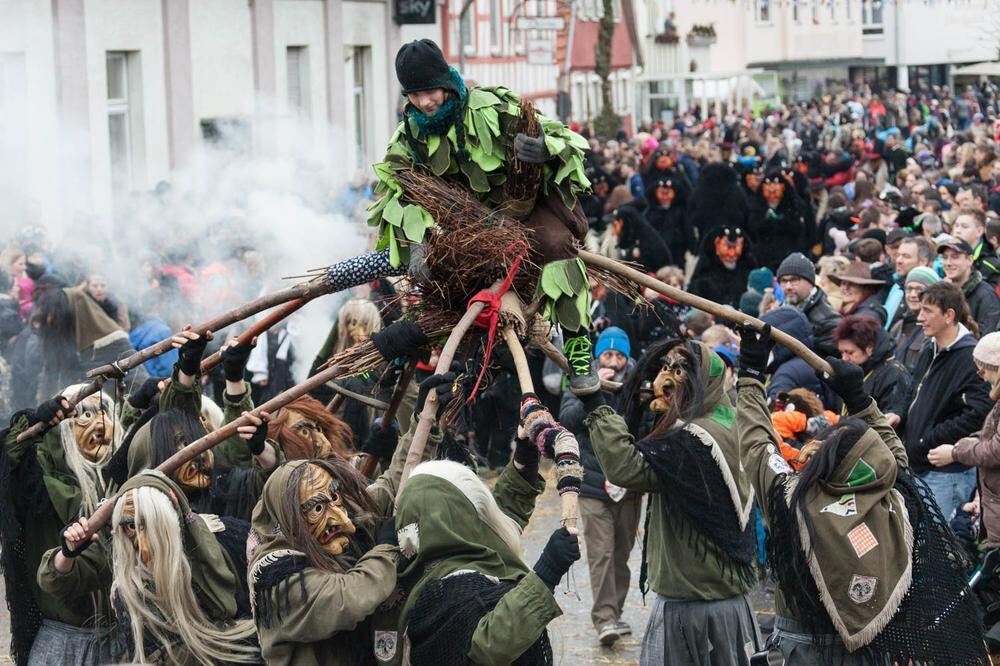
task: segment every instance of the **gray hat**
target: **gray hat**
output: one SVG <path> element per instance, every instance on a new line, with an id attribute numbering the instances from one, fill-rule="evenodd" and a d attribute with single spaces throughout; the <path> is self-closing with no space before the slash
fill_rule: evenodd
<path id="1" fill-rule="evenodd" d="M 781 263 L 778 269 L 776 277 L 779 281 L 784 276 L 788 275 L 800 277 L 815 285 L 816 278 L 815 266 L 803 253 L 794 253 L 787 256 Z"/>

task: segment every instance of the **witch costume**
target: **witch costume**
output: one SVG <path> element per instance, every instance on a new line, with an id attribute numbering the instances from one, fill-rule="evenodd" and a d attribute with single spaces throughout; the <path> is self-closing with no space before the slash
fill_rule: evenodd
<path id="1" fill-rule="evenodd" d="M 643 642 L 641 664 L 701 663 L 746 665 L 761 641 L 747 595 L 757 584 L 754 491 L 741 467 L 734 409 L 724 390 L 724 363 L 717 354 L 698 341 L 687 348 L 699 366 L 688 371 L 703 388 L 703 397 L 695 415 L 686 422 L 680 420 L 662 435 L 651 435 L 636 444 L 623 417 L 606 405 L 596 406 L 586 418 L 593 448 L 609 482 L 629 490 L 650 493 L 640 589 L 647 587 L 657 594 Z"/>
<path id="2" fill-rule="evenodd" d="M 585 267 L 577 255 L 577 245 L 583 242 L 589 225 L 578 199 L 591 187 L 585 173 L 584 152 L 589 146 L 586 140 L 556 120 L 537 114 L 541 137 L 528 137 L 517 133 L 522 111 L 520 97 L 504 87 L 467 87 L 459 73 L 447 64 L 437 44 L 427 38 L 404 45 L 397 54 L 396 71 L 404 95 L 441 88 L 449 94 L 443 105 L 428 115 L 408 103 L 404 118 L 391 139 L 384 161 L 373 166 L 379 181 L 374 191 L 381 197 L 369 209 L 369 225 L 378 228 L 376 252 L 336 263 L 327 270 L 327 282 L 335 292 L 388 275 L 401 275 L 421 267 L 422 243 L 435 226 L 435 220 L 419 205 L 407 202 L 396 172 L 419 166 L 444 179 L 469 189 L 486 206 L 520 222 L 531 231 L 532 260 L 543 267 L 535 296 L 543 299 L 543 314 L 563 327 L 567 340 L 565 348 L 571 367 L 571 388 L 595 392 L 600 386 L 590 371 L 591 349 L 589 337 L 589 284 Z M 541 182 L 536 201 L 514 201 L 505 191 L 511 154 L 541 167 Z"/>
<path id="3" fill-rule="evenodd" d="M 761 509 L 769 531 L 768 560 L 776 580 L 776 619 L 771 644 L 780 649 L 789 666 L 820 664 L 855 665 L 909 663 L 963 665 L 988 663 L 975 601 L 966 583 L 963 555 L 931 497 L 929 489 L 911 474 L 904 446 L 875 403 L 858 386 L 850 414 L 869 426 L 827 477 L 807 487 L 802 503 L 792 503 L 799 479 L 780 455 L 762 383 L 749 375 L 738 379 L 737 419 L 744 464 L 761 501 Z"/>
<path id="4" fill-rule="evenodd" d="M 328 571 L 311 566 L 304 551 L 292 542 L 286 495 L 293 473 L 297 467 L 310 464 L 308 460 L 293 460 L 279 467 L 269 478 L 260 501 L 254 510 L 251 533 L 247 546 L 250 562 L 249 576 L 254 615 L 263 656 L 269 664 L 340 665 L 374 664 L 378 655 L 389 658 L 396 655 L 398 642 L 394 621 L 383 630 L 373 630 L 371 618 L 382 605 L 389 601 L 396 587 L 396 571 L 399 549 L 391 545 L 375 545 L 370 530 L 358 529 L 350 547 L 338 562 L 341 570 Z M 380 516 L 390 515 L 412 437 L 419 419 L 414 418 L 408 433 L 402 437 L 387 471 L 366 489 Z M 434 457 L 442 435 L 435 430 L 429 437 L 423 459 Z"/>

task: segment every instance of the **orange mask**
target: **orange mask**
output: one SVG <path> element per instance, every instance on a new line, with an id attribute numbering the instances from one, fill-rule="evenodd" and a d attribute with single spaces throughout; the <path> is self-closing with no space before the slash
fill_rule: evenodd
<path id="1" fill-rule="evenodd" d="M 761 184 L 761 193 L 770 208 L 775 208 L 780 204 L 785 192 L 785 183 L 769 181 Z"/>
<path id="2" fill-rule="evenodd" d="M 751 172 L 746 174 L 745 179 L 747 186 L 751 191 L 756 192 L 760 188 L 763 177 L 760 173 Z"/>
<path id="3" fill-rule="evenodd" d="M 744 238 L 738 236 L 735 240 L 726 235 L 722 235 L 715 239 L 715 250 L 718 257 L 725 267 L 729 270 L 735 270 L 744 249 Z"/>
<path id="4" fill-rule="evenodd" d="M 655 193 L 656 199 L 661 206 L 666 207 L 672 203 L 676 195 L 675 191 L 672 187 L 664 186 L 656 187 Z"/>

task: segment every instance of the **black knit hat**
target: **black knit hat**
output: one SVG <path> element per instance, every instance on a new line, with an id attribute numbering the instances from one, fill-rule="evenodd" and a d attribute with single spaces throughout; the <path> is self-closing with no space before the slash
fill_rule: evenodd
<path id="1" fill-rule="evenodd" d="M 457 94 L 460 93 L 452 76 L 451 69 L 438 45 L 430 39 L 422 39 L 403 45 L 397 53 L 395 66 L 398 79 L 402 87 L 402 94 L 406 95 L 415 92 L 437 88 L 447 89 Z"/>
<path id="2" fill-rule="evenodd" d="M 815 285 L 816 278 L 815 266 L 806 256 L 801 253 L 794 253 L 787 256 L 781 263 L 778 269 L 776 277 L 780 280 L 784 276 L 788 275 L 800 277 Z"/>

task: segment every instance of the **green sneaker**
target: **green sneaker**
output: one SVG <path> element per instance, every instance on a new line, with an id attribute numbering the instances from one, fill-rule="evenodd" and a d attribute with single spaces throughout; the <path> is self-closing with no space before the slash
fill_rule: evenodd
<path id="1" fill-rule="evenodd" d="M 601 388 L 600 379 L 592 372 L 592 344 L 588 336 L 584 335 L 565 339 L 564 352 L 570 368 L 569 381 L 569 388 L 577 396 L 591 395 L 598 392 Z"/>

